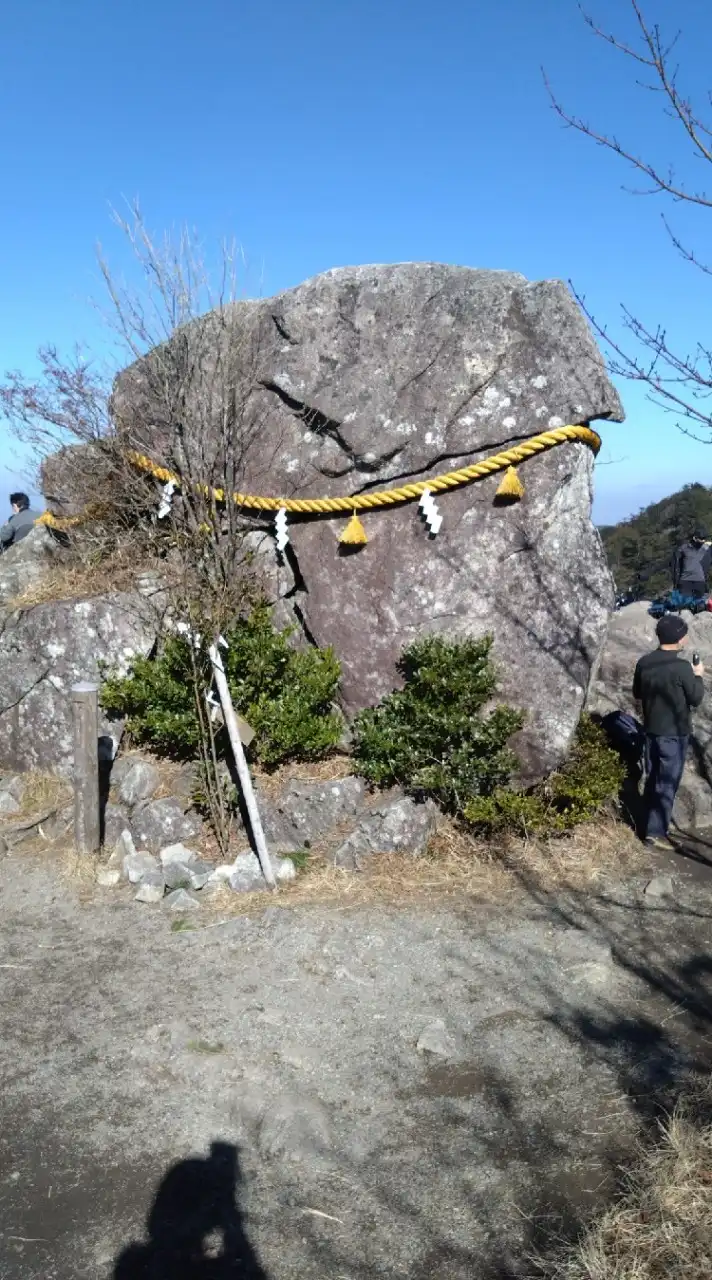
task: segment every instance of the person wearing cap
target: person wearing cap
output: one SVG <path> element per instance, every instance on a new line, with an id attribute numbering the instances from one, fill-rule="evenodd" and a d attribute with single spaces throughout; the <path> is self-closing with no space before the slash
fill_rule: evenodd
<path id="1" fill-rule="evenodd" d="M 693 665 L 680 659 L 680 653 L 688 641 L 688 626 L 678 614 L 666 614 L 657 623 L 658 649 L 640 658 L 636 666 L 633 685 L 633 696 L 642 704 L 646 743 L 647 776 L 643 799 L 645 816 L 644 838 L 647 844 L 666 849 L 672 849 L 668 834 L 675 798 L 682 778 L 691 730 L 691 710 L 700 705 L 704 696 L 703 663 Z"/>
<path id="2" fill-rule="evenodd" d="M 672 586 L 684 596 L 707 596 L 707 578 L 712 560 L 712 547 L 704 531 L 696 530 L 687 541 L 678 548 L 674 555 L 672 563 Z"/>

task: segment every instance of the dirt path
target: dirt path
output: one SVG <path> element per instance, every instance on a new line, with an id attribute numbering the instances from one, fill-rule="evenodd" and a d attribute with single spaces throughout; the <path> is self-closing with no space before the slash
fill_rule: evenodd
<path id="1" fill-rule="evenodd" d="M 600 895 L 551 901 L 524 886 L 503 909 L 469 904 L 345 912 L 271 908 L 262 916 L 176 933 L 164 913 L 107 890 L 82 901 L 55 868 L 16 854 L 0 862 L 0 1085 L 0 1273 L 4 1280 L 137 1280 L 141 1276 L 169 1280 L 406 1277 L 498 1278 L 527 1275 L 526 1253 L 552 1228 L 564 1230 L 609 1194 L 617 1165 L 645 1121 L 688 1071 L 704 1070 L 710 1062 L 712 880 L 681 863 L 674 901 L 641 898 L 643 879 Z M 231 1261 L 219 1261 L 219 1234 L 227 1239 Z"/>

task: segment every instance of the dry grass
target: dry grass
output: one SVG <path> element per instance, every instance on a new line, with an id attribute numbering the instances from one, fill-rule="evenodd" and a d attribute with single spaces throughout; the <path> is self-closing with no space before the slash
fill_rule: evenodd
<path id="1" fill-rule="evenodd" d="M 712 1090 L 708 1087 L 703 1094 L 697 1094 L 680 1103 L 661 1131 L 659 1142 L 641 1153 L 638 1166 L 629 1174 L 621 1197 L 587 1232 L 573 1253 L 543 1270 L 550 1280 L 709 1280 L 712 1275 Z"/>
<path id="2" fill-rule="evenodd" d="M 28 583 L 24 591 L 7 602 L 6 608 L 13 610 L 27 609 L 40 605 L 78 599 L 87 599 L 103 595 L 109 590 L 113 593 L 133 589 L 138 575 L 151 569 L 152 564 L 138 564 L 127 555 L 118 553 L 113 556 L 86 563 L 56 563 L 37 581 Z"/>
<path id="3" fill-rule="evenodd" d="M 314 762 L 298 762 L 285 765 L 276 770 L 269 771 L 258 765 L 252 766 L 252 772 L 255 784 L 261 794 L 271 799 L 277 796 L 289 782 L 296 781 L 310 783 L 323 783 L 336 781 L 354 774 L 353 760 L 347 755 L 335 753 L 325 759 Z"/>
<path id="4" fill-rule="evenodd" d="M 610 820 L 597 827 L 591 823 L 555 843 L 515 841 L 500 845 L 474 839 L 448 819 L 443 819 L 425 855 L 417 859 L 399 854 L 374 855 L 363 861 L 362 869 L 357 871 L 334 866 L 326 849 L 314 848 L 298 878 L 272 894 L 268 891 L 238 896 L 227 888 L 218 889 L 209 899 L 211 910 L 223 915 L 260 913 L 270 903 L 288 907 L 326 905 L 339 909 L 377 905 L 405 905 L 446 900 L 498 902 L 520 890 L 524 882 L 549 892 L 586 889 L 608 877 L 634 872 L 642 857 L 642 848 L 627 827 Z"/>
<path id="5" fill-rule="evenodd" d="M 8 816 L 0 826 L 26 826 L 64 807 L 71 802 L 72 792 L 69 783 L 56 775 L 37 771 L 21 775 L 25 784 L 19 812 Z"/>
<path id="6" fill-rule="evenodd" d="M 598 820 L 580 825 L 563 837 L 549 841 L 538 840 L 510 839 L 497 846 L 487 845 L 494 857 L 511 872 L 523 880 L 534 880 L 544 890 L 568 889 L 576 891 L 592 888 L 602 881 L 634 874 L 645 860 L 645 849 L 627 825 L 613 817 L 602 816 Z"/>

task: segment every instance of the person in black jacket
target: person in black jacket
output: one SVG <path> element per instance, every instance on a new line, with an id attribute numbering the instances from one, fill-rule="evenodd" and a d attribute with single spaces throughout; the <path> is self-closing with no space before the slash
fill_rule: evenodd
<path id="1" fill-rule="evenodd" d="M 680 651 L 688 643 L 688 626 L 678 614 L 666 614 L 657 624 L 658 649 L 642 657 L 636 665 L 633 686 L 634 697 L 642 703 L 646 742 L 647 776 L 644 794 L 645 826 L 645 843 L 666 849 L 674 848 L 667 837 L 675 799 L 682 778 L 691 729 L 690 711 L 701 704 L 704 694 L 704 667 L 702 663 L 693 666 L 680 659 Z"/>
<path id="2" fill-rule="evenodd" d="M 705 532 L 697 529 L 687 541 L 678 548 L 674 555 L 672 563 L 672 577 L 673 587 L 685 596 L 707 596 L 707 577 L 712 561 L 712 547 Z"/>

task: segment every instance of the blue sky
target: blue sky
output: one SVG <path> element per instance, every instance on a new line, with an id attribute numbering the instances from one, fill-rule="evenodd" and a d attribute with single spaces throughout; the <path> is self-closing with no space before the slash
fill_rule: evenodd
<path id="1" fill-rule="evenodd" d="M 660 319 L 682 347 L 692 347 L 707 318 L 709 282 L 677 258 L 661 225 L 662 203 L 622 192 L 630 176 L 610 155 L 561 125 L 549 106 L 539 70 L 544 63 L 559 94 L 572 109 L 646 146 L 659 158 L 679 159 L 676 137 L 655 112 L 653 98 L 636 93 L 625 65 L 588 35 L 574 0 L 225 0 L 120 0 L 5 0 L 0 55 L 0 112 L 3 140 L 3 194 L 0 218 L 0 368 L 32 368 L 39 343 L 103 342 L 89 298 L 99 292 L 93 247 L 100 239 L 119 270 L 124 250 L 109 220 L 109 205 L 137 196 L 153 229 L 192 224 L 209 243 L 234 234 L 248 257 L 245 291 L 269 294 L 334 265 L 405 260 L 435 260 L 520 271 L 530 278 L 570 277 L 598 316 L 616 330 L 621 301 L 654 325 Z M 628 422 L 604 427 L 604 463 L 598 471 L 596 515 L 614 520 L 693 479 L 712 484 L 712 446 L 687 441 L 633 386 L 622 385 Z M 704 90 L 712 21 L 707 0 L 649 0 L 649 13 L 684 29 L 679 52 L 693 90 Z M 15 444 L 0 442 L 0 505 L 23 468 Z M 629 30 L 626 0 L 590 0 L 599 20 Z M 671 209 L 678 226 L 709 242 L 702 220 Z"/>

